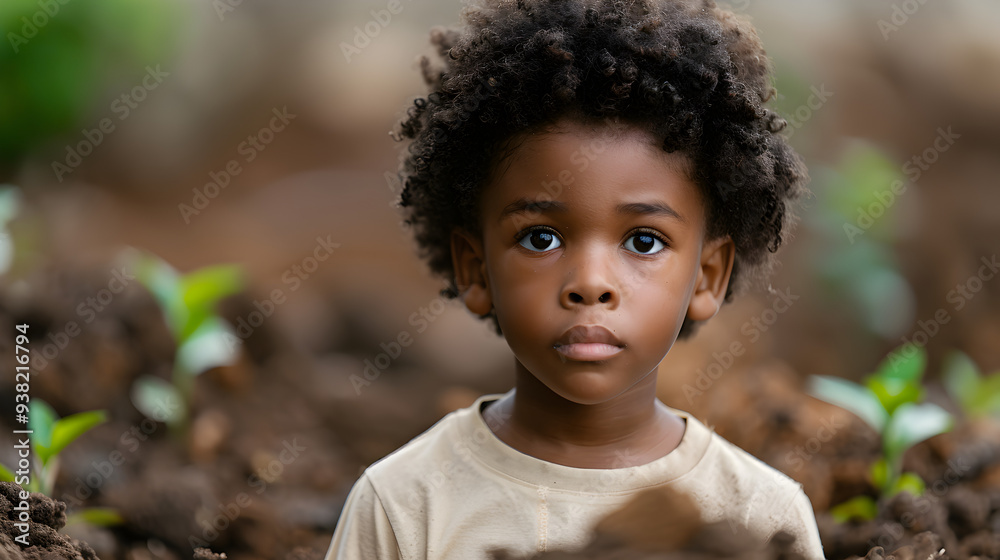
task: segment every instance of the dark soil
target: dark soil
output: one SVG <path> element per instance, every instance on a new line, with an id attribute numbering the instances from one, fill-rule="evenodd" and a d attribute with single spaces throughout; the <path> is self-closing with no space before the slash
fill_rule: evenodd
<path id="1" fill-rule="evenodd" d="M 37 492 L 29 492 L 27 501 L 30 520 L 28 535 L 29 546 L 24 546 L 13 539 L 22 532 L 14 525 L 18 522 L 18 512 L 13 509 L 21 504 L 20 493 L 24 490 L 18 485 L 11 482 L 0 482 L 0 558 L 7 560 L 99 560 L 90 545 L 58 532 L 66 525 L 66 505 Z"/>

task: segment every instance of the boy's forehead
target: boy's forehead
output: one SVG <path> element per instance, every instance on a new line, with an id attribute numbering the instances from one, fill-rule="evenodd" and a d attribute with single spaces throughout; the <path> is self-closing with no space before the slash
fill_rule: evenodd
<path id="1" fill-rule="evenodd" d="M 659 141 L 650 133 L 638 127 L 564 121 L 554 124 L 546 130 L 525 134 L 517 140 L 516 148 L 496 177 L 484 191 L 480 201 L 480 215 L 492 220 L 501 218 L 512 203 L 521 204 L 525 201 L 575 200 L 580 204 L 591 205 L 600 201 L 613 203 L 611 207 L 622 204 L 663 202 L 670 206 L 684 207 L 686 214 L 703 215 L 702 197 L 697 185 L 690 180 L 690 160 L 680 152 L 669 153 L 663 150 Z"/>
<path id="2" fill-rule="evenodd" d="M 663 142 L 650 132 L 637 126 L 614 121 L 600 121 L 584 122 L 564 119 L 551 124 L 544 129 L 521 134 L 509 142 L 512 148 L 488 186 L 494 195 L 500 185 L 516 184 L 523 187 L 542 187 L 554 180 L 566 185 L 589 175 L 600 175 L 605 169 L 623 171 L 633 174 L 665 173 L 692 182 L 692 161 L 682 152 L 667 152 L 661 148 Z M 535 180 L 528 184 L 522 182 L 529 178 Z"/>
<path id="3" fill-rule="evenodd" d="M 649 131 L 637 125 L 610 119 L 601 120 L 593 119 L 584 120 L 572 118 L 563 118 L 540 129 L 521 134 L 511 140 L 512 149 L 501 171 L 509 170 L 512 165 L 552 168 L 574 174 L 584 171 L 592 163 L 599 163 L 606 152 L 615 153 L 625 144 L 632 150 L 631 154 L 644 156 L 647 161 L 663 164 L 672 171 L 681 173 L 690 180 L 693 166 L 690 158 L 680 152 L 667 152 L 662 149 L 662 140 Z M 495 182 L 502 180 L 502 173 L 495 178 Z"/>

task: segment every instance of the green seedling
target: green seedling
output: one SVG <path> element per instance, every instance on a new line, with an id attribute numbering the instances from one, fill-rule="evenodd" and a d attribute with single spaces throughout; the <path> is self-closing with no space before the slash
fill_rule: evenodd
<path id="1" fill-rule="evenodd" d="M 968 418 L 980 418 L 989 417 L 1000 418 L 1000 371 L 995 372 L 991 375 L 983 375 L 974 362 L 965 354 L 957 350 L 951 352 L 945 359 L 943 374 L 943 381 L 947 391 Z"/>
<path id="2" fill-rule="evenodd" d="M 904 178 L 899 165 L 874 143 L 854 138 L 845 143 L 843 154 L 833 168 L 816 168 L 816 192 L 820 199 L 815 217 L 805 226 L 816 229 L 824 250 L 814 253 L 812 266 L 819 278 L 828 303 L 847 315 L 859 329 L 874 335 L 887 338 L 908 327 L 915 300 L 913 290 L 903 274 L 894 248 L 900 229 L 897 201 L 906 197 Z"/>
<path id="3" fill-rule="evenodd" d="M 19 484 L 28 492 L 39 492 L 53 497 L 53 490 L 59 467 L 59 455 L 67 446 L 89 430 L 107 420 L 107 414 L 103 410 L 83 412 L 60 418 L 46 401 L 35 398 L 29 404 L 28 436 L 33 466 L 28 475 L 20 474 L 27 469 L 18 469 L 17 477 L 14 470 L 0 464 L 0 480 L 18 483 L 27 477 L 27 484 Z M 69 516 L 67 521 L 81 521 L 97 525 L 108 526 L 121 523 L 123 518 L 115 511 L 108 508 L 84 508 Z"/>
<path id="4" fill-rule="evenodd" d="M 904 490 L 919 497 L 925 490 L 925 483 L 916 473 L 902 471 L 902 459 L 905 452 L 914 445 L 933 436 L 949 431 L 953 426 L 953 419 L 947 411 L 932 403 L 922 403 L 925 392 L 921 382 L 926 365 L 926 354 L 922 348 L 905 345 L 891 352 L 879 365 L 875 372 L 864 379 L 864 385 L 839 378 L 827 376 L 812 376 L 808 391 L 813 396 L 854 413 L 870 425 L 881 435 L 882 455 L 871 467 L 871 479 L 884 499 Z M 858 496 L 831 509 L 834 519 L 843 522 L 853 519 L 873 519 L 877 513 L 877 502 L 869 496 Z"/>
<path id="5" fill-rule="evenodd" d="M 29 476 L 27 485 L 21 485 L 27 490 L 51 495 L 59 465 L 59 453 L 68 445 L 93 427 L 106 421 L 106 413 L 102 411 L 92 411 L 75 414 L 60 419 L 53 409 L 43 400 L 36 398 L 29 402 L 28 436 L 31 454 L 35 463 L 34 476 Z M 0 465 L 0 476 L 3 480 L 16 482 L 14 472 Z"/>
<path id="6" fill-rule="evenodd" d="M 230 324 L 215 313 L 215 307 L 220 300 L 241 290 L 243 285 L 242 272 L 238 265 L 220 265 L 201 268 L 183 276 L 162 259 L 148 253 L 132 250 L 127 256 L 138 280 L 150 290 L 163 311 L 167 325 L 176 340 L 177 348 L 171 380 L 145 375 L 136 380 L 131 391 L 131 401 L 144 415 L 167 423 L 176 436 L 185 431 L 189 413 L 193 383 L 196 376 L 212 368 L 235 363 L 239 353 L 239 341 Z"/>

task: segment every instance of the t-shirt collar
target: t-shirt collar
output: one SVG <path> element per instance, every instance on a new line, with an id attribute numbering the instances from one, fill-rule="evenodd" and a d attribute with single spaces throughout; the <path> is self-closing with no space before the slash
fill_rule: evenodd
<path id="1" fill-rule="evenodd" d="M 528 455 L 511 447 L 498 438 L 489 427 L 482 415 L 482 406 L 512 393 L 512 388 L 509 392 L 482 395 L 470 407 L 457 411 L 460 434 L 472 455 L 488 467 L 504 475 L 532 485 L 578 492 L 606 494 L 623 493 L 672 481 L 691 471 L 704 455 L 711 439 L 712 431 L 686 411 L 667 407 L 686 421 L 685 432 L 678 447 L 666 455 L 647 464 L 608 469 L 577 468 L 550 462 Z"/>

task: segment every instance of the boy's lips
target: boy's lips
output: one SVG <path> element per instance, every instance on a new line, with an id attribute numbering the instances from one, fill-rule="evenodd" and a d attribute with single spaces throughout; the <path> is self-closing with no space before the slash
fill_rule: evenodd
<path id="1" fill-rule="evenodd" d="M 578 325 L 569 329 L 556 341 L 553 348 L 568 359 L 583 361 L 595 361 L 608 359 L 622 351 L 626 346 L 611 331 L 601 325 Z"/>

